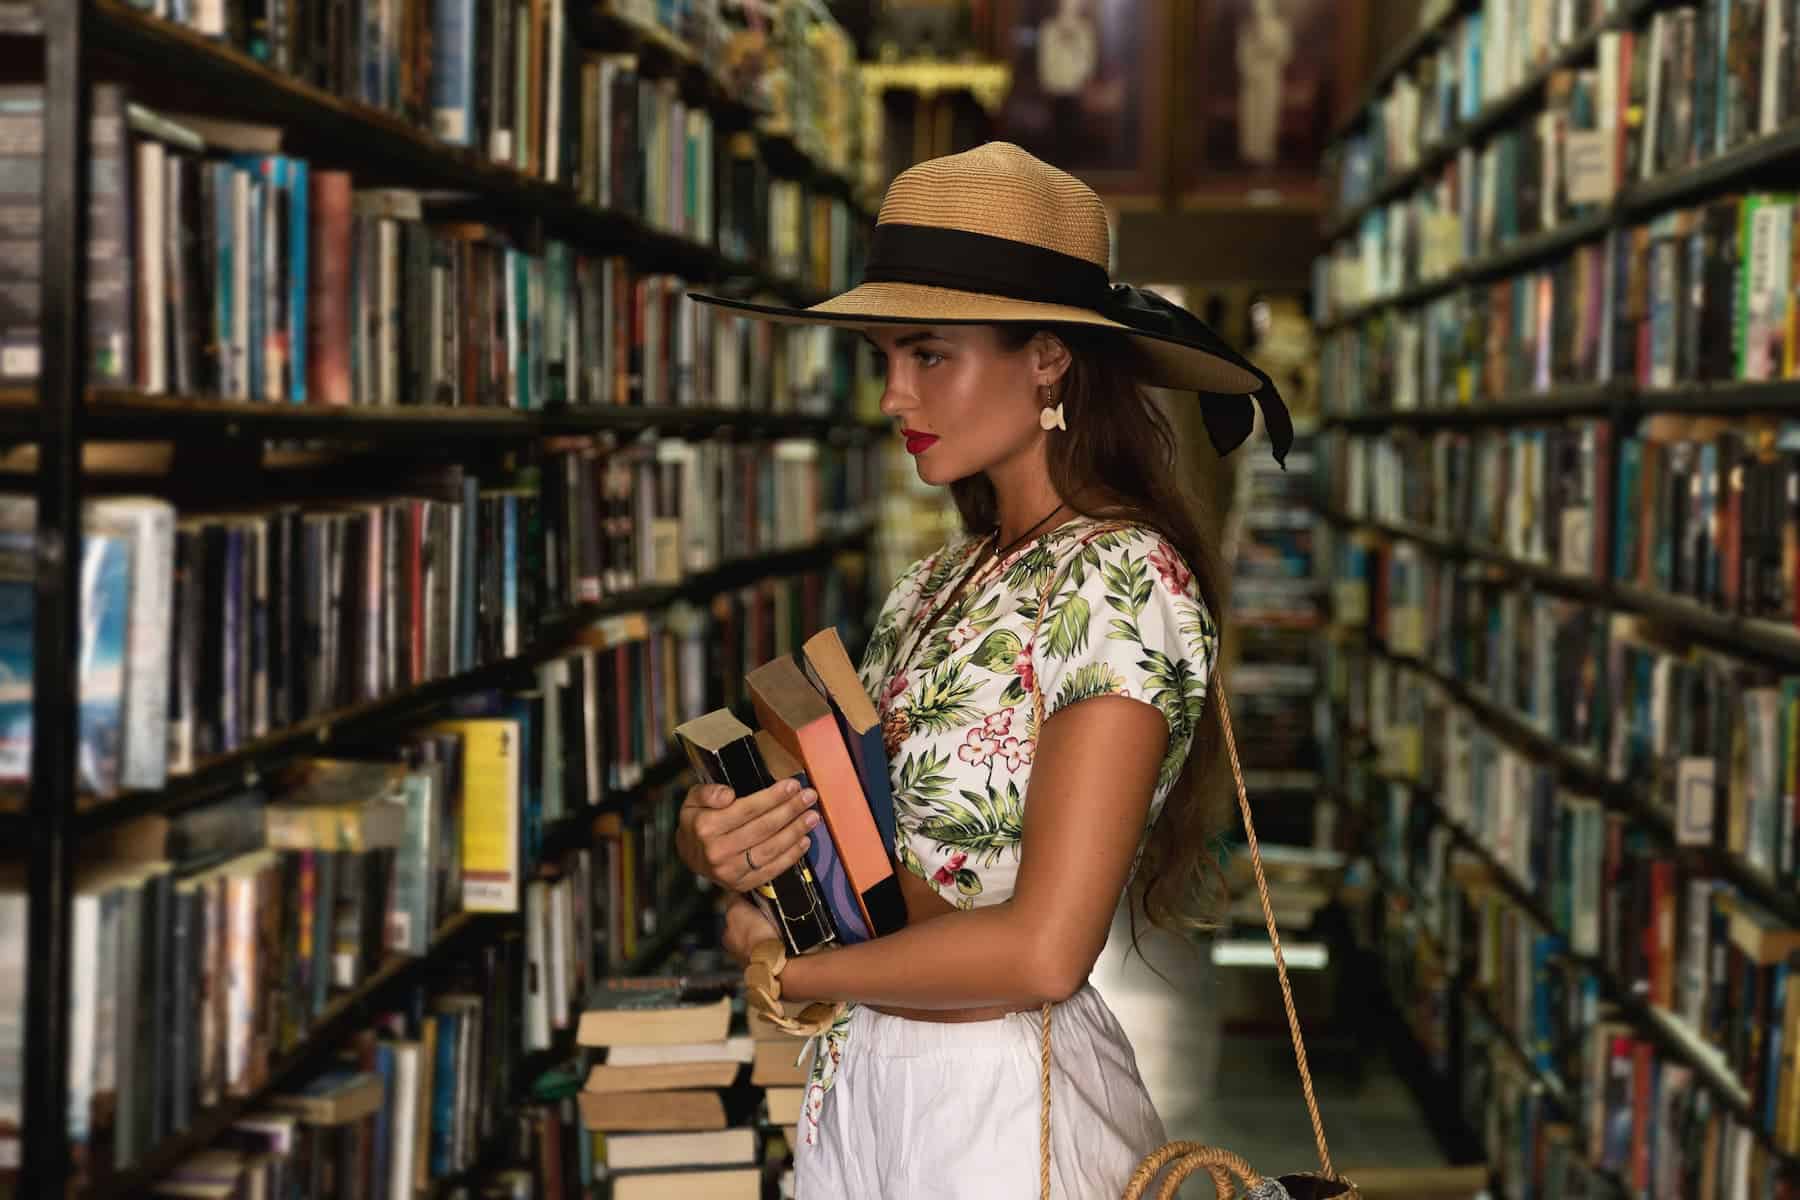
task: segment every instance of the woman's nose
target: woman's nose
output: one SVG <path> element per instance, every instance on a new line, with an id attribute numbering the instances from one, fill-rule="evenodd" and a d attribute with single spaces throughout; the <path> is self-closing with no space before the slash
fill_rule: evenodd
<path id="1" fill-rule="evenodd" d="M 902 388 L 898 388 L 890 372 L 886 382 L 879 406 L 881 413 L 890 418 L 898 416 L 911 405 L 911 399 Z"/>

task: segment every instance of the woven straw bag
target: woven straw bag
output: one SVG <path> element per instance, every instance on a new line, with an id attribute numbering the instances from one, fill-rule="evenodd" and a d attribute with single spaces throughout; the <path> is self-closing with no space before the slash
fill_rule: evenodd
<path id="1" fill-rule="evenodd" d="M 1157 1194 L 1160 1200 L 1173 1200 L 1185 1178 L 1202 1168 L 1210 1173 L 1219 1200 L 1235 1196 L 1239 1180 L 1251 1200 L 1323 1200 L 1328 1197 L 1358 1198 L 1354 1185 L 1338 1177 L 1333 1167 L 1309 1071 L 1305 1047 L 1273 913 L 1230 720 L 1229 709 L 1222 687 L 1208 689 L 1219 711 L 1262 910 L 1272 947 L 1300 1080 L 1320 1160 L 1320 1172 L 1265 1178 L 1232 1152 L 1193 1141 L 1172 1141 L 1143 1158 L 1129 1180 L 1122 1200 L 1142 1200 L 1159 1174 L 1166 1170 L 1169 1174 Z M 1051 1200 L 1051 1040 L 1052 1006 L 1046 1003 L 1040 1013 L 1040 1188 L 1042 1200 Z M 1057 571 L 1047 581 L 1039 597 L 1032 644 L 1061 574 Z M 1040 735 L 1046 718 L 1042 689 L 1033 689 L 1034 713 Z M 1123 522 L 1102 524 L 1088 533 L 1088 539 L 1130 527 Z"/>

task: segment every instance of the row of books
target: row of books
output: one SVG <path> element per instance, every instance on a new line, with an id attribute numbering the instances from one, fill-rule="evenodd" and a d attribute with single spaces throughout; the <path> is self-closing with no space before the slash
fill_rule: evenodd
<path id="1" fill-rule="evenodd" d="M 503 880 L 516 880 L 517 810 L 494 776 L 507 765 L 499 722 L 447 722 L 352 760 L 298 760 L 268 785 L 169 820 L 150 818 L 133 827 L 114 854 L 85 860 L 71 904 L 69 1134 L 78 1166 L 99 1174 L 129 1165 L 225 1099 L 252 1095 L 266 1084 L 270 1063 L 300 1044 L 338 996 L 362 986 L 394 954 L 421 955 L 454 913 L 506 909 Z M 22 871 L 14 870 L 0 892 L 9 958 L 22 962 L 26 895 Z M 0 1103 L 8 1128 L 21 1128 L 16 1074 Z"/>
<path id="2" fill-rule="evenodd" d="M 1333 508 L 1354 518 L 1391 522 L 1459 538 L 1526 563 L 1547 565 L 1579 578 L 1606 578 L 1612 568 L 1613 487 L 1612 428 L 1608 422 L 1574 420 L 1556 424 L 1521 424 L 1506 430 L 1441 431 L 1427 435 L 1382 437 L 1334 435 L 1328 439 L 1326 494 Z"/>
<path id="3" fill-rule="evenodd" d="M 1400 545 L 1371 553 L 1372 574 L 1378 581 L 1368 627 L 1388 638 L 1389 649 L 1436 666 L 1575 754 L 1600 762 L 1614 727 L 1608 697 L 1610 637 L 1605 614 L 1577 601 L 1527 590 L 1478 570 L 1459 571 L 1434 560 L 1414 547 Z"/>
<path id="4" fill-rule="evenodd" d="M 1497 872 L 1510 869 L 1460 845 L 1433 803 L 1414 800 L 1411 786 L 1375 784 L 1382 857 L 1425 905 L 1412 918 L 1460 967 L 1435 981 L 1465 1005 L 1460 1062 L 1467 1113 L 1484 1132 L 1505 1195 L 1536 1195 L 1555 1184 L 1547 1150 L 1578 1161 L 1581 1171 L 1611 1177 L 1615 1186 L 1575 1195 L 1609 1195 L 1620 1185 L 1637 1195 L 1780 1195 L 1767 1187 L 1782 1168 L 1772 1151 L 1792 1152 L 1796 1106 L 1793 1078 L 1796 1028 L 1787 1008 L 1785 944 L 1794 934 L 1716 880 L 1691 874 L 1621 831 L 1623 817 L 1607 813 L 1604 833 L 1574 874 L 1606 874 L 1606 888 L 1593 885 L 1581 920 L 1570 928 L 1564 912 L 1552 909 L 1553 929 L 1519 906 Z M 1576 941 L 1599 927 L 1614 943 L 1597 955 Z"/>
<path id="5" fill-rule="evenodd" d="M 1800 581 L 1794 577 L 1794 547 L 1800 536 L 1800 510 L 1796 510 L 1796 481 L 1800 479 L 1800 428 L 1788 423 L 1773 427 L 1737 422 L 1689 422 L 1660 417 L 1641 422 L 1638 435 L 1620 440 L 1615 579 L 1689 597 L 1724 611 L 1793 624 L 1800 615 Z"/>
<path id="6" fill-rule="evenodd" d="M 732 558 L 813 544 L 844 527 L 821 510 L 868 486 L 859 448 L 629 445 L 611 453 L 578 438 L 535 465 L 484 482 L 453 467 L 385 475 L 399 498 L 365 499 L 343 480 L 335 497 L 270 501 L 256 508 L 183 511 L 150 496 L 91 502 L 84 537 L 81 786 L 96 795 L 163 787 L 169 777 L 298 722 L 526 652 L 548 620 L 632 588 L 673 584 Z M 15 599 L 0 640 L 18 685 L 5 699 L 0 779 L 22 785 L 30 775 L 34 502 L 17 497 L 0 506 L 0 583 Z"/>
<path id="7" fill-rule="evenodd" d="M 546 550 L 552 591 L 588 604 L 621 590 L 676 583 L 687 574 L 708 570 L 735 559 L 811 545 L 824 538 L 852 534 L 865 527 L 872 512 L 879 449 L 864 445 L 827 445 L 801 439 L 761 443 L 642 441 L 613 445 L 577 438 L 555 440 L 545 454 L 542 502 L 551 513 L 554 535 Z"/>
<path id="8" fill-rule="evenodd" d="M 491 160 L 553 182 L 581 179 L 602 161 L 579 119 L 587 102 L 587 65 L 601 57 L 583 50 L 583 15 L 561 0 L 519 6 L 475 0 L 434 0 L 398 7 L 380 0 L 359 0 L 343 5 L 306 0 L 275 8 L 195 3 L 191 0 L 133 0 L 133 6 L 236 47 L 273 69 L 350 101 L 390 113 L 450 145 L 474 148 Z M 711 0 L 685 0 L 680 4 L 620 4 L 619 15 L 638 24 L 663 26 L 714 70 L 731 60 L 736 96 L 779 99 L 782 130 L 803 134 L 803 143 L 843 173 L 850 158 L 846 109 L 860 102 L 860 87 L 843 87 L 845 67 L 812 44 L 830 38 L 849 40 L 830 18 L 808 11 L 795 32 L 780 40 L 779 62 L 758 53 L 771 28 L 760 8 Z M 680 141 L 657 148 L 678 171 L 684 148 Z M 854 85 L 853 54 L 848 81 Z"/>
<path id="9" fill-rule="evenodd" d="M 1795 768 L 1800 759 L 1792 723 L 1799 694 L 1790 677 L 1774 667 L 1692 647 L 1640 617 L 1606 614 L 1590 606 L 1422 560 L 1412 548 L 1396 547 L 1381 568 L 1396 582 L 1378 591 L 1369 623 L 1394 653 L 1417 659 L 1588 764 L 1595 775 L 1629 788 L 1681 844 L 1713 848 L 1776 880 L 1791 880 L 1797 873 Z M 1474 753 L 1511 811 L 1524 808 L 1532 788 L 1545 786 L 1549 768 L 1483 734 Z M 1383 698 L 1383 711 L 1402 713 L 1399 767 L 1411 770 L 1421 752 L 1419 738 L 1461 737 L 1470 727 L 1459 709 L 1452 729 L 1421 734 L 1431 688 L 1409 686 Z"/>
<path id="10" fill-rule="evenodd" d="M 1391 178 L 1416 166 L 1432 149 L 1481 116 L 1483 109 L 1524 83 L 1530 75 L 1587 32 L 1599 27 L 1621 7 L 1613 0 L 1486 0 L 1449 26 L 1434 50 L 1395 76 L 1384 93 L 1371 101 L 1361 127 L 1332 149 L 1337 207 L 1354 208 Z"/>
<path id="11" fill-rule="evenodd" d="M 1459 407 L 1556 386 L 1620 381 L 1649 392 L 1691 381 L 1770 381 L 1796 376 L 1796 273 L 1792 267 L 1796 205 L 1790 193 L 1752 192 L 1666 213 L 1577 247 L 1563 258 L 1504 280 L 1459 290 L 1415 310 L 1387 312 L 1328 338 L 1324 371 L 1331 383 L 1335 411 L 1350 412 Z"/>
<path id="12" fill-rule="evenodd" d="M 96 381 L 145 390 L 282 403 L 373 406 L 425 404 L 543 409 L 571 405 L 641 405 L 827 412 L 842 339 L 825 329 L 779 330 L 691 303 L 684 282 L 669 274 L 636 272 L 625 257 L 584 254 L 553 238 L 536 247 L 469 217 L 456 199 L 391 188 L 357 188 L 350 172 L 324 169 L 281 151 L 282 131 L 196 115 L 160 116 L 130 102 L 122 86 L 95 87 L 94 152 L 110 169 L 96 172 L 89 294 Z M 849 269 L 851 225 L 842 202 L 752 175 L 767 195 L 765 227 L 786 271 L 841 287 Z M 0 280 L 0 379 L 25 380 L 37 375 L 37 250 L 41 213 L 17 231 L 16 272 Z M 42 90 L 16 86 L 0 93 L 0 117 L 32 197 L 41 153 Z"/>
<path id="13" fill-rule="evenodd" d="M 517 968 L 517 937 L 490 946 L 489 953 L 457 969 L 461 981 L 434 996 L 416 989 L 408 1005 L 383 1016 L 381 1026 L 357 1036 L 348 1050 L 324 1070 L 231 1123 L 215 1145 L 184 1160 L 149 1190 L 153 1196 L 224 1197 L 244 1195 L 383 1198 L 412 1196 L 478 1165 L 486 1147 L 505 1134 L 492 1092 L 507 1085 L 508 974 Z M 529 1197 L 530 1172 L 496 1172 L 497 1195 Z"/>
<path id="14" fill-rule="evenodd" d="M 1284 467 L 1247 463 L 1239 473 L 1226 555 L 1234 564 L 1231 594 L 1238 640 L 1237 658 L 1231 678 L 1233 711 L 1261 732 L 1241 748 L 1243 766 L 1248 770 L 1313 771 L 1321 765 L 1316 705 L 1321 691 L 1313 639 L 1323 622 L 1318 583 L 1326 573 L 1317 562 L 1310 497 L 1317 484 L 1316 435 L 1300 432 Z"/>
<path id="15" fill-rule="evenodd" d="M 1416 191 L 1364 217 L 1353 243 L 1340 246 L 1328 260 L 1329 304 L 1335 310 L 1443 276 L 1465 259 L 1498 251 L 1513 241 L 1597 212 L 1627 185 L 1697 165 L 1788 124 L 1800 111 L 1792 33 L 1800 12 L 1790 0 L 1710 0 L 1654 11 L 1638 28 L 1606 29 L 1596 40 L 1594 65 L 1551 72 L 1542 105 L 1479 146 L 1464 147 Z M 1379 131 L 1390 114 L 1399 120 L 1403 137 L 1418 111 L 1410 84 L 1402 82 L 1392 107 L 1377 106 L 1373 119 Z M 1359 185 L 1366 148 L 1347 146 L 1347 184 Z"/>
<path id="16" fill-rule="evenodd" d="M 1800 537 L 1795 481 L 1800 478 L 1800 429 L 1785 420 L 1741 421 L 1659 415 L 1642 419 L 1635 433 L 1616 439 L 1608 422 L 1576 422 L 1502 432 L 1438 433 L 1426 438 L 1341 438 L 1332 443 L 1332 500 L 1351 515 L 1410 524 L 1579 578 L 1613 581 L 1651 592 L 1688 598 L 1721 612 L 1792 626 L 1800 616 L 1800 581 L 1794 571 Z"/>
<path id="17" fill-rule="evenodd" d="M 1612 308 L 1607 243 L 1589 243 L 1576 247 L 1567 257 L 1495 282 L 1453 290 L 1414 308 L 1384 309 L 1324 339 L 1320 369 L 1331 411 L 1343 414 L 1469 408 L 1523 394 L 1608 379 L 1616 359 L 1612 352 L 1617 325 L 1607 320 Z"/>

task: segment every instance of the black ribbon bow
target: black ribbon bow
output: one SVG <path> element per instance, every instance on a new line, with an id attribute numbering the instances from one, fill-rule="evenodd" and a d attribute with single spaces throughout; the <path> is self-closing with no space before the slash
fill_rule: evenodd
<path id="1" fill-rule="evenodd" d="M 1248 438 L 1254 427 L 1253 403 L 1261 408 L 1274 456 L 1283 466 L 1293 440 L 1293 421 L 1276 387 L 1267 374 L 1237 352 L 1198 317 L 1155 292 L 1125 284 L 1112 284 L 1099 312 L 1135 330 L 1199 348 L 1252 374 L 1261 384 L 1249 394 L 1202 392 L 1201 412 L 1211 440 L 1220 456 L 1230 453 Z"/>

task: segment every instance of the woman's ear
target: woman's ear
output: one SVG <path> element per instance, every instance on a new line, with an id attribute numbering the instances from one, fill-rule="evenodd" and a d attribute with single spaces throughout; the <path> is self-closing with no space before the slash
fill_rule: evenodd
<path id="1" fill-rule="evenodd" d="M 1038 386 L 1055 385 L 1061 381 L 1072 361 L 1070 352 L 1065 342 L 1054 332 L 1043 330 L 1035 334 L 1030 345 L 1032 364 Z"/>

